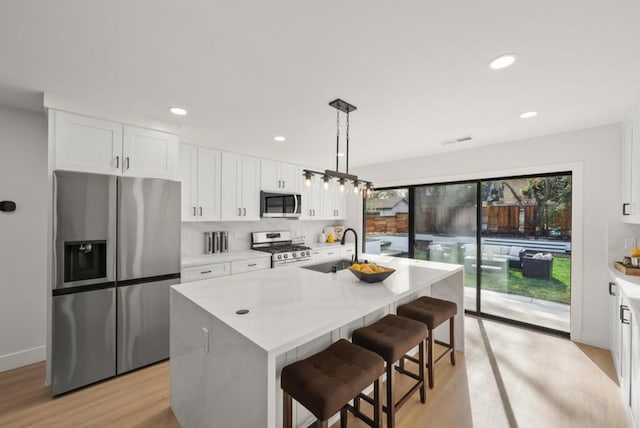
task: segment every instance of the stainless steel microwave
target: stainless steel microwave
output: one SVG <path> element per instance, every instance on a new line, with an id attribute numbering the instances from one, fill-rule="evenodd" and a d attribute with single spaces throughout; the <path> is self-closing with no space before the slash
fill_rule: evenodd
<path id="1" fill-rule="evenodd" d="M 260 205 L 261 213 L 261 217 L 270 218 L 298 218 L 301 214 L 301 194 L 296 194 L 272 193 L 261 191 Z"/>

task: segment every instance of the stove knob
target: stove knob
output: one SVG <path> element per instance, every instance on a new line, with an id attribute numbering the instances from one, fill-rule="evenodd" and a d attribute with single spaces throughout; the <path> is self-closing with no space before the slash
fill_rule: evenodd
<path id="1" fill-rule="evenodd" d="M 288 258 L 288 254 L 284 254 L 283 257 L 284 259 Z"/>
<path id="2" fill-rule="evenodd" d="M 310 251 L 306 251 L 306 256 L 310 256 L 311 255 Z"/>
<path id="3" fill-rule="evenodd" d="M 277 255 L 277 259 L 281 259 L 283 257 L 281 255 Z"/>
<path id="4" fill-rule="evenodd" d="M 293 252 L 292 255 L 293 258 L 297 257 L 297 256 L 296 252 Z"/>

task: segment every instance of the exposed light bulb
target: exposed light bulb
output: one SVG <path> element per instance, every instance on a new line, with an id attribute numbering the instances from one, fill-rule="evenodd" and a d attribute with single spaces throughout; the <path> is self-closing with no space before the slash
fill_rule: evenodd
<path id="1" fill-rule="evenodd" d="M 311 181 L 310 177 L 306 177 L 308 178 L 305 178 L 305 183 L 307 187 L 310 187 L 311 183 Z"/>
<path id="2" fill-rule="evenodd" d="M 326 191 L 329 187 L 329 178 L 328 176 L 324 176 L 324 188 Z"/>
<path id="3" fill-rule="evenodd" d="M 339 182 L 340 186 L 340 191 L 343 192 L 344 192 L 345 187 L 345 183 L 344 179 L 341 178 Z"/>

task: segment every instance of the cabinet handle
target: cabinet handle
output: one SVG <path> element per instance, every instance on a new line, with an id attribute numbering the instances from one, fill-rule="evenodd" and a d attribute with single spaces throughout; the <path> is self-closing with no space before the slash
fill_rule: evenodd
<path id="1" fill-rule="evenodd" d="M 201 216 L 203 215 L 203 211 L 202 207 L 199 207 L 199 215 Z"/>
<path id="2" fill-rule="evenodd" d="M 246 208 L 243 208 L 243 216 L 246 216 Z"/>
<path id="3" fill-rule="evenodd" d="M 243 209 L 239 208 L 238 209 L 238 216 L 241 216 L 242 215 L 242 211 L 241 210 Z"/>
<path id="4" fill-rule="evenodd" d="M 126 157 L 126 169 L 130 169 L 130 158 L 128 157 Z"/>
<path id="5" fill-rule="evenodd" d="M 258 264 L 254 263 L 252 264 L 248 264 L 248 267 L 253 267 L 257 265 Z"/>
<path id="6" fill-rule="evenodd" d="M 629 310 L 629 307 L 625 305 L 620 305 L 620 320 L 622 324 L 630 324 L 630 320 L 625 319 L 624 316 L 624 312 L 625 310 Z"/>
<path id="7" fill-rule="evenodd" d="M 615 292 L 613 292 L 612 287 L 612 286 L 617 285 L 613 282 L 609 282 L 609 293 L 611 296 L 615 296 L 616 295 Z"/>
<path id="8" fill-rule="evenodd" d="M 202 271 L 201 274 L 213 273 L 212 272 L 212 270 L 208 270 L 206 271 Z"/>
<path id="9" fill-rule="evenodd" d="M 119 169 L 120 167 L 119 162 L 120 156 L 116 156 L 116 169 Z"/>
<path id="10" fill-rule="evenodd" d="M 627 211 L 627 209 L 630 205 L 630 203 L 623 203 L 622 206 L 622 215 L 630 215 L 630 212 Z"/>
<path id="11" fill-rule="evenodd" d="M 193 210 L 193 216 L 196 216 L 196 208 L 194 205 Z"/>
<path id="12" fill-rule="evenodd" d="M 282 182 L 282 187 L 285 188 L 286 186 L 286 182 L 284 179 Z"/>
<path id="13" fill-rule="evenodd" d="M 281 188 L 282 187 L 281 184 L 281 180 L 278 180 L 278 186 L 276 187 Z"/>

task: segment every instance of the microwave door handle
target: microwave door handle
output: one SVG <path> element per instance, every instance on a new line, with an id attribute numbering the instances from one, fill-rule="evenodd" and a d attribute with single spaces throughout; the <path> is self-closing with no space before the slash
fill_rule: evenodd
<path id="1" fill-rule="evenodd" d="M 294 202 L 294 209 L 293 213 L 294 215 L 297 214 L 298 210 L 298 199 L 296 194 L 293 194 Z"/>

